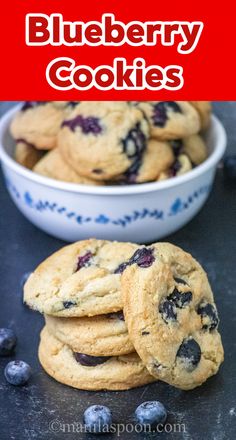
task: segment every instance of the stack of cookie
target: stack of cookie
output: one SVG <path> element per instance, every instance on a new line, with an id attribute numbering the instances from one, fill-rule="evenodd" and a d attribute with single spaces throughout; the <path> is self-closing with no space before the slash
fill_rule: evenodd
<path id="1" fill-rule="evenodd" d="M 25 103 L 22 108 L 15 116 L 10 127 L 12 135 L 16 141 L 15 157 L 18 162 L 38 173 L 48 177 L 68 182 L 92 185 L 112 185 L 141 183 L 166 179 L 186 173 L 206 159 L 207 155 L 206 145 L 200 132 L 208 127 L 210 121 L 211 107 L 209 102 L 202 101 L 118 102 L 30 102 Z"/>
<path id="2" fill-rule="evenodd" d="M 216 373 L 223 359 L 223 350 L 220 336 L 217 330 L 218 317 L 211 289 L 204 271 L 191 255 L 168 243 L 158 243 L 145 247 L 130 243 L 113 242 L 91 239 L 66 246 L 48 258 L 38 267 L 25 284 L 24 293 L 25 302 L 33 309 L 37 310 L 45 315 L 46 325 L 42 331 L 39 349 L 39 359 L 46 372 L 58 381 L 76 388 L 90 390 L 124 390 L 159 380 L 183 389 L 191 389 L 203 383 L 207 378 Z"/>

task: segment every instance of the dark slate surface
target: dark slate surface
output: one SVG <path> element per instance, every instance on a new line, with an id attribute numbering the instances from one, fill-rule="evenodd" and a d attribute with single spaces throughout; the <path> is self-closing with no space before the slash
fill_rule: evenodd
<path id="1" fill-rule="evenodd" d="M 33 376 L 28 385 L 21 388 L 14 387 L 7 384 L 3 376 L 3 368 L 10 359 L 0 358 L 0 440 L 14 440 L 93 439 L 93 435 L 76 432 L 84 411 L 88 405 L 98 403 L 107 405 L 112 409 L 115 423 L 133 423 L 133 411 L 142 401 L 157 399 L 162 401 L 169 410 L 169 422 L 177 432 L 147 435 L 134 433 L 119 434 L 121 439 L 137 439 L 170 438 L 188 440 L 234 440 L 236 431 L 236 379 L 235 374 L 236 352 L 236 300 L 235 279 L 236 235 L 236 184 L 227 184 L 224 180 L 220 168 L 211 196 L 202 211 L 184 228 L 167 239 L 189 251 L 201 262 L 207 271 L 213 288 L 221 319 L 220 329 L 222 334 L 225 351 L 225 361 L 218 375 L 208 380 L 206 384 L 192 391 L 185 392 L 172 388 L 162 382 L 126 392 L 88 392 L 75 390 L 57 383 L 45 374 L 39 364 L 37 357 L 38 335 L 44 321 L 40 315 L 27 309 L 22 303 L 21 279 L 24 273 L 30 271 L 49 254 L 58 249 L 63 243 L 38 230 L 21 215 L 10 200 L 0 181 L 0 262 L 1 272 L 0 295 L 0 326 L 12 327 L 16 332 L 19 340 L 15 357 L 26 361 L 33 367 Z M 236 103 L 216 103 L 216 113 L 223 114 L 229 137 L 229 151 L 235 151 L 236 124 L 234 122 L 236 111 Z M 118 436 L 114 434 L 99 436 L 108 440 Z"/>

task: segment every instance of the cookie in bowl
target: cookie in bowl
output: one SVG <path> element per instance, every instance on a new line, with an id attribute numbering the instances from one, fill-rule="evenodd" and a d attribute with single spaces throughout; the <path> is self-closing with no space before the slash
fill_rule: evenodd
<path id="1" fill-rule="evenodd" d="M 137 105 L 145 114 L 150 124 L 151 130 L 151 137 L 164 140 L 180 139 L 197 133 L 200 129 L 200 118 L 195 108 L 186 101 L 167 101 L 149 102 L 147 101 L 138 103 Z"/>
<path id="2" fill-rule="evenodd" d="M 44 152 L 39 150 L 36 148 L 31 144 L 23 140 L 19 139 L 18 139 L 15 146 L 15 150 L 14 154 L 15 156 L 15 160 L 21 165 L 28 169 L 32 170 L 38 161 L 43 157 L 44 153 Z"/>
<path id="3" fill-rule="evenodd" d="M 74 168 L 77 173 L 96 180 L 110 180 L 119 175 L 126 172 L 138 162 L 139 163 L 146 149 L 149 136 L 149 125 L 147 121 L 144 117 L 142 111 L 126 102 L 82 102 L 74 108 L 69 117 L 62 122 L 61 128 L 58 134 L 58 145 L 62 155 L 69 165 Z"/>
<path id="4" fill-rule="evenodd" d="M 55 148 L 44 155 L 36 164 L 33 168 L 33 171 L 41 175 L 54 179 L 67 182 L 90 185 L 101 185 L 104 183 L 101 181 L 97 181 L 81 176 L 71 167 L 67 163 L 63 158 L 58 148 Z"/>
<path id="5" fill-rule="evenodd" d="M 59 105 L 57 102 L 49 101 L 26 101 L 21 107 L 21 108 L 15 115 L 11 123 L 10 128 L 11 133 L 14 139 L 20 139 L 31 144 L 36 148 L 44 150 L 49 150 L 55 147 L 57 143 L 57 135 L 64 117 L 64 104 Z"/>

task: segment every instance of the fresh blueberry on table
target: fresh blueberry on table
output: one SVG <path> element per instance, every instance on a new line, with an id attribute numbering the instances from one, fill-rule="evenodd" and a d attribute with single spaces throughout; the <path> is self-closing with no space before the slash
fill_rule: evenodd
<path id="1" fill-rule="evenodd" d="M 5 368 L 4 373 L 6 379 L 10 384 L 18 386 L 23 385 L 28 381 L 31 376 L 31 367 L 25 362 L 20 360 L 16 360 L 8 363 Z"/>
<path id="2" fill-rule="evenodd" d="M 15 334 L 13 330 L 12 329 L 4 328 L 0 328 L 0 356 L 6 356 L 10 355 L 13 352 L 16 345 L 17 339 Z"/>
<path id="3" fill-rule="evenodd" d="M 224 158 L 224 174 L 227 179 L 232 180 L 236 180 L 236 155 L 229 155 Z"/>
<path id="4" fill-rule="evenodd" d="M 105 406 L 101 405 L 92 405 L 85 410 L 84 415 L 84 423 L 88 431 L 94 433 L 108 432 L 109 430 L 109 426 L 111 425 L 112 421 L 112 414 L 109 408 Z"/>
<path id="5" fill-rule="evenodd" d="M 146 401 L 148 402 L 144 402 L 138 406 L 135 412 L 135 417 L 137 422 L 144 426 L 144 427 L 148 425 L 154 428 L 156 426 L 159 424 L 164 424 L 167 418 L 167 412 L 164 406 L 161 402 L 157 401 Z"/>

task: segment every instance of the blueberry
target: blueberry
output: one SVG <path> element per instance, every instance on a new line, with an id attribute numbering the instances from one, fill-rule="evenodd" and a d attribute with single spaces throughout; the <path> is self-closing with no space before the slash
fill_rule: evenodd
<path id="1" fill-rule="evenodd" d="M 24 286 L 26 282 L 30 276 L 32 272 L 25 272 L 21 278 L 20 283 L 21 288 L 23 289 Z"/>
<path id="2" fill-rule="evenodd" d="M 143 247 L 143 248 L 137 250 L 131 258 L 131 260 L 130 258 L 131 264 L 137 264 L 139 267 L 143 268 L 147 268 L 151 266 L 155 260 L 155 258 L 153 255 L 154 249 L 152 248 L 147 248 Z"/>
<path id="3" fill-rule="evenodd" d="M 130 265 L 129 262 L 123 262 L 125 263 L 121 263 L 115 270 L 114 273 L 117 274 L 122 274 L 127 267 L 128 266 Z"/>
<path id="4" fill-rule="evenodd" d="M 10 384 L 15 385 L 24 385 L 29 379 L 31 375 L 31 368 L 26 362 L 18 360 L 16 360 L 8 363 L 5 368 L 4 373 L 6 379 Z"/>
<path id="5" fill-rule="evenodd" d="M 211 331 L 217 328 L 219 321 L 219 320 L 216 308 L 211 304 L 209 303 L 203 303 L 201 304 L 200 304 L 197 310 L 197 313 L 201 316 L 202 322 L 202 327 L 203 329 Z"/>
<path id="6" fill-rule="evenodd" d="M 76 271 L 77 271 L 84 267 L 88 267 L 90 265 L 90 261 L 93 255 L 92 254 L 89 250 L 88 252 L 84 254 L 85 255 L 79 257 L 78 259 Z"/>
<path id="7" fill-rule="evenodd" d="M 143 403 L 138 406 L 135 412 L 135 417 L 138 423 L 139 423 L 145 427 L 146 426 L 156 427 L 159 424 L 164 424 L 167 418 L 167 412 L 164 406 L 161 402 L 157 401 L 148 401 Z"/>
<path id="8" fill-rule="evenodd" d="M 153 112 L 152 117 L 153 123 L 155 126 L 164 127 L 168 119 L 168 115 L 167 114 L 169 110 L 170 110 L 176 113 L 182 113 L 181 109 L 178 104 L 174 101 L 163 101 L 153 105 Z"/>
<path id="9" fill-rule="evenodd" d="M 180 169 L 181 169 L 181 165 L 178 159 L 177 158 L 171 167 L 170 170 L 171 177 L 175 177 Z"/>
<path id="10" fill-rule="evenodd" d="M 112 424 L 112 414 L 109 408 L 105 406 L 101 405 L 92 405 L 85 410 L 84 415 L 83 417 L 85 426 L 88 431 L 92 433 L 96 433 L 109 432 L 110 425 Z"/>
<path id="11" fill-rule="evenodd" d="M 93 169 L 92 172 L 95 174 L 99 175 L 103 174 L 103 170 L 98 168 L 97 169 Z"/>
<path id="12" fill-rule="evenodd" d="M 114 273 L 123 273 L 127 266 L 129 266 L 133 264 L 137 264 L 138 266 L 142 268 L 146 268 L 150 267 L 155 260 L 155 258 L 153 255 L 154 248 L 147 248 L 143 247 L 143 248 L 136 250 L 132 257 L 127 261 L 122 263 L 115 269 Z"/>
<path id="13" fill-rule="evenodd" d="M 15 334 L 12 329 L 4 328 L 0 328 L 0 356 L 7 356 L 11 354 L 15 348 L 17 341 L 16 335 Z"/>
<path id="14" fill-rule="evenodd" d="M 22 111 L 26 111 L 26 110 L 34 108 L 40 105 L 44 105 L 47 104 L 48 101 L 25 101 L 21 109 Z"/>
<path id="15" fill-rule="evenodd" d="M 180 153 L 181 153 L 183 148 L 183 144 L 182 140 L 178 139 L 170 141 L 170 144 L 172 148 L 173 152 L 176 158 L 177 157 L 178 157 Z"/>
<path id="16" fill-rule="evenodd" d="M 102 364 L 106 362 L 110 359 L 110 356 L 93 356 L 81 353 L 75 352 L 74 351 L 74 356 L 77 362 L 81 364 L 82 366 L 93 367 Z"/>
<path id="17" fill-rule="evenodd" d="M 64 127 L 65 126 L 69 128 L 74 132 L 77 127 L 80 127 L 83 133 L 87 134 L 91 133 L 95 135 L 99 134 L 102 132 L 102 128 L 99 123 L 99 119 L 95 117 L 90 116 L 85 118 L 81 115 L 77 115 L 77 116 L 70 120 L 66 120 L 62 123 L 62 127 Z"/>
<path id="18" fill-rule="evenodd" d="M 182 362 L 186 371 L 191 372 L 195 369 L 200 361 L 201 357 L 201 350 L 199 344 L 191 337 L 184 340 L 178 350 L 177 355 L 177 356 Z"/>
<path id="19" fill-rule="evenodd" d="M 132 184 L 136 183 L 137 176 L 139 172 L 139 170 L 142 164 L 142 159 L 141 157 L 137 157 L 135 160 L 124 174 L 123 177 L 123 183 L 126 184 Z"/>
<path id="20" fill-rule="evenodd" d="M 224 174 L 227 179 L 232 180 L 236 180 L 236 155 L 229 155 L 224 158 Z"/>
<path id="21" fill-rule="evenodd" d="M 123 150 L 129 159 L 135 158 L 143 153 L 146 147 L 146 139 L 145 135 L 141 129 L 140 127 L 140 123 L 137 123 L 135 127 L 136 128 L 131 129 L 126 137 L 122 140 L 123 146 Z"/>
<path id="22" fill-rule="evenodd" d="M 68 107 L 72 108 L 76 107 L 79 103 L 81 101 L 68 101 L 66 105 Z"/>
<path id="23" fill-rule="evenodd" d="M 69 301 L 64 301 L 63 303 L 63 307 L 66 309 L 68 309 L 74 306 L 75 304 L 76 306 L 76 302 L 68 300 Z"/>
<path id="24" fill-rule="evenodd" d="M 177 288 L 175 288 L 173 292 L 167 297 L 168 300 L 174 303 L 176 307 L 181 308 L 183 308 L 191 302 L 192 298 L 192 293 L 191 291 L 183 292 L 179 292 Z"/>
<path id="25" fill-rule="evenodd" d="M 170 321 L 176 321 L 177 317 L 176 309 L 175 305 L 172 301 L 166 300 L 160 304 L 159 311 L 161 313 L 163 320 L 167 323 Z"/>

